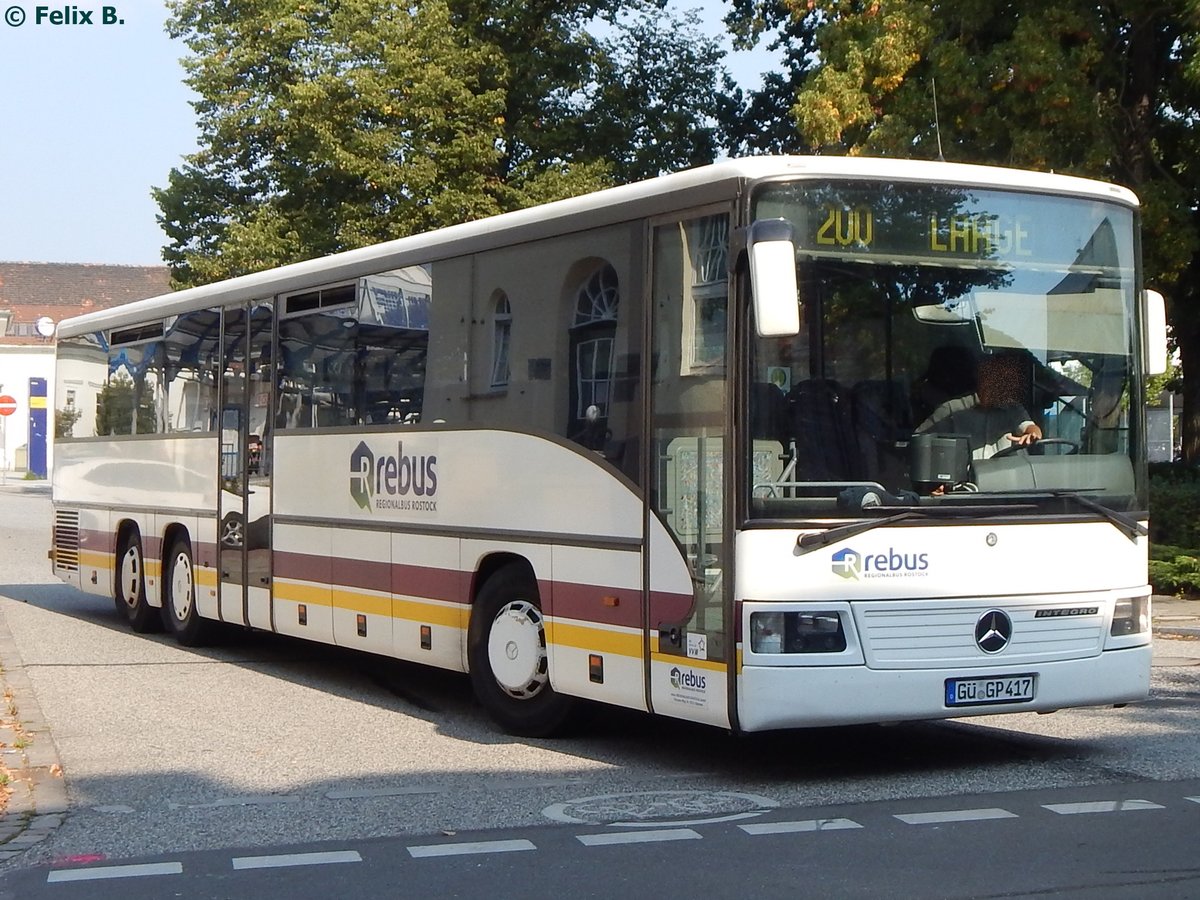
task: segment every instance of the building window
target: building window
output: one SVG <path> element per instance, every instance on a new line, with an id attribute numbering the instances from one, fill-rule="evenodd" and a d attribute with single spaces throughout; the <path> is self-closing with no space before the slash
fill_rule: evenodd
<path id="1" fill-rule="evenodd" d="M 510 353 L 512 318 L 511 307 L 506 294 L 498 292 L 494 303 L 493 326 L 492 368 L 491 383 L 492 388 L 508 387 L 510 376 Z"/>
<path id="2" fill-rule="evenodd" d="M 571 334 L 571 352 L 572 366 L 570 435 L 593 450 L 603 446 L 612 395 L 616 328 L 619 303 L 618 277 L 612 264 L 604 263 L 585 279 L 575 295 L 575 310 Z"/>
<path id="3" fill-rule="evenodd" d="M 684 306 L 683 353 L 683 374 L 702 374 L 722 370 L 724 365 L 727 307 L 728 217 L 723 214 L 698 219 L 682 224 L 685 251 L 690 255 L 690 284 L 686 288 L 688 296 Z"/>

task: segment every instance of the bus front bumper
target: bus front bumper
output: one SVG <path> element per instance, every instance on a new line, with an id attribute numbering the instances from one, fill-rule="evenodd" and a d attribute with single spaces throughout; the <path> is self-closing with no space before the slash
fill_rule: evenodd
<path id="1" fill-rule="evenodd" d="M 858 666 L 743 666 L 738 691 L 738 721 L 740 730 L 751 731 L 951 718 L 1019 712 L 1047 712 L 1074 707 L 1114 705 L 1146 699 L 1149 689 L 1152 649 L 1149 645 L 1105 651 L 1091 658 L 1021 665 L 927 670 L 917 669 L 881 670 Z M 946 704 L 947 679 L 967 679 L 1032 673 L 1037 677 L 1033 700 L 952 706 Z"/>

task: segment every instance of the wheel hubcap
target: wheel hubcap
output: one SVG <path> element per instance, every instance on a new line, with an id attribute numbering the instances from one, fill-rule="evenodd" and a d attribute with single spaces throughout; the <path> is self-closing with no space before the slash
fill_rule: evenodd
<path id="1" fill-rule="evenodd" d="M 493 622 L 488 639 L 488 655 L 491 668 L 496 681 L 508 694 L 519 699 L 528 699 L 537 695 L 549 683 L 543 619 L 540 610 L 527 600 L 509 602 L 499 612 Z"/>
<path id="2" fill-rule="evenodd" d="M 126 551 L 121 561 L 120 578 L 124 602 L 132 609 L 137 607 L 140 601 L 141 576 L 142 566 L 139 549 L 136 545 L 132 545 Z"/>
<path id="3" fill-rule="evenodd" d="M 178 620 L 183 621 L 187 618 L 191 608 L 193 597 L 193 582 L 190 557 L 184 553 L 177 555 L 172 571 L 171 592 L 172 612 Z"/>

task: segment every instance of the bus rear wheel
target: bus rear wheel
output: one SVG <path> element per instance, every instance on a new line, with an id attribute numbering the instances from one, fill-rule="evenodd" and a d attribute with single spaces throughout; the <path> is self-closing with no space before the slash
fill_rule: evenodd
<path id="1" fill-rule="evenodd" d="M 555 692 L 550 682 L 544 622 L 539 601 L 536 581 L 527 567 L 520 564 L 510 564 L 494 573 L 481 588 L 472 611 L 468 640 L 468 656 L 470 675 L 476 697 L 491 717 L 509 733 L 531 737 L 550 736 L 567 724 L 574 705 L 573 699 Z"/>
<path id="2" fill-rule="evenodd" d="M 164 587 L 163 620 L 167 628 L 181 645 L 192 647 L 203 646 L 211 637 L 211 623 L 201 617 L 197 609 L 195 572 L 189 542 L 184 538 L 178 537 L 172 542 L 170 551 L 166 559 L 163 581 Z"/>
<path id="3" fill-rule="evenodd" d="M 160 622 L 158 611 L 149 605 L 146 596 L 144 569 L 144 559 L 140 537 L 135 529 L 129 528 L 120 537 L 117 558 L 117 569 L 114 586 L 114 601 L 117 610 L 137 633 L 147 633 L 160 630 Z"/>

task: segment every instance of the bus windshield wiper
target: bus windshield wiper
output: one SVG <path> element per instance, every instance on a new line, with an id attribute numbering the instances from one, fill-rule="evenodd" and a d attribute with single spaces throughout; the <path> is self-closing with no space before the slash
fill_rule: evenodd
<path id="1" fill-rule="evenodd" d="M 866 531 L 914 518 L 928 518 L 927 514 L 915 509 L 908 509 L 892 515 L 872 520 L 860 521 L 818 532 L 805 534 L 797 539 L 797 551 L 802 554 L 855 536 Z"/>
<path id="2" fill-rule="evenodd" d="M 1123 513 L 1105 506 L 1076 491 L 1064 490 L 1050 492 L 1052 496 L 1073 501 L 1088 510 L 1096 513 L 1105 519 L 1124 534 L 1131 540 L 1135 540 L 1139 536 L 1149 535 L 1148 529 L 1137 520 Z"/>

